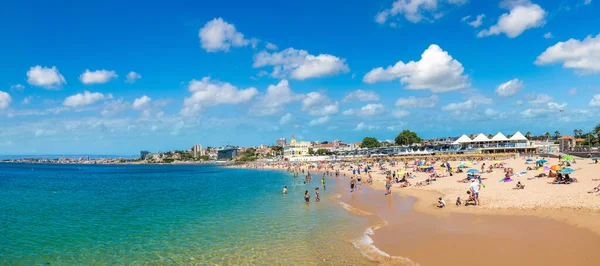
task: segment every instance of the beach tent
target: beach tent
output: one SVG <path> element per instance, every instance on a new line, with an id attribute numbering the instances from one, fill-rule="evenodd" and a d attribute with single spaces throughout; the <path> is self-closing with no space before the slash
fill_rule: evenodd
<path id="1" fill-rule="evenodd" d="M 489 142 L 490 140 L 489 138 L 482 133 L 481 133 L 475 137 L 472 141 L 473 142 Z"/>
<path id="2" fill-rule="evenodd" d="M 521 132 L 517 131 L 509 140 L 514 141 L 526 141 L 529 139 L 525 138 L 525 137 Z"/>
<path id="3" fill-rule="evenodd" d="M 495 141 L 508 141 L 508 138 L 500 132 L 499 132 L 490 140 Z"/>
<path id="4" fill-rule="evenodd" d="M 459 144 L 472 142 L 472 140 L 465 134 L 464 134 L 456 140 L 455 141 L 453 144 Z"/>

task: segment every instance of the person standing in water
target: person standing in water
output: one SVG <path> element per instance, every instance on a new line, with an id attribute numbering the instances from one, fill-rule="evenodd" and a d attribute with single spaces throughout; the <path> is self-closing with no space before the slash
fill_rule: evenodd
<path id="1" fill-rule="evenodd" d="M 323 177 L 322 176 L 321 182 L 324 190 L 326 190 L 325 182 L 325 178 Z"/>
<path id="2" fill-rule="evenodd" d="M 320 198 L 319 189 L 318 187 L 315 188 L 316 202 L 320 202 Z"/>
<path id="3" fill-rule="evenodd" d="M 386 191 L 385 195 L 390 195 L 391 193 L 391 177 L 388 175 L 386 178 Z"/>
<path id="4" fill-rule="evenodd" d="M 309 190 L 306 190 L 304 196 L 305 202 L 308 203 L 310 202 L 310 195 L 308 191 Z"/>
<path id="5" fill-rule="evenodd" d="M 287 186 L 284 186 L 283 190 L 283 194 L 286 195 L 287 193 Z"/>
<path id="6" fill-rule="evenodd" d="M 350 183 L 350 185 L 351 191 L 349 192 L 353 192 L 355 187 L 356 180 L 354 174 L 351 178 Z"/>

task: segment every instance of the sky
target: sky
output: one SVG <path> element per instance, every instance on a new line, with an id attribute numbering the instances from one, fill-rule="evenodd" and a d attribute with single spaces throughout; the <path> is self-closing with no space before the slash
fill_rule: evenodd
<path id="1" fill-rule="evenodd" d="M 366 136 L 391 141 L 403 129 L 415 131 L 423 138 L 458 136 L 464 133 L 511 134 L 517 131 L 539 134 L 557 131 L 571 135 L 574 129 L 591 130 L 600 120 L 600 0 L 506 0 L 502 1 L 460 0 L 280 1 L 276 0 L 238 1 L 107 1 L 99 2 L 73 1 L 13 1 L 5 3 L 0 11 L 0 71 L 0 154 L 99 154 L 132 155 L 142 150 L 161 151 L 189 148 L 196 143 L 205 146 L 274 144 L 279 137 L 316 141 L 359 141 Z"/>

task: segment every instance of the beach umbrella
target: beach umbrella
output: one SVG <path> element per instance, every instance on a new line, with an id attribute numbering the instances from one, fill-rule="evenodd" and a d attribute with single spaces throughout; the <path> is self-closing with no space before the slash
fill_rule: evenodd
<path id="1" fill-rule="evenodd" d="M 470 169 L 466 172 L 469 173 L 479 173 L 480 171 L 476 169 Z"/>
<path id="2" fill-rule="evenodd" d="M 529 162 L 533 161 L 533 159 L 531 158 L 527 158 L 526 161 Z"/>
<path id="3" fill-rule="evenodd" d="M 550 167 L 550 171 L 551 170 L 557 171 L 562 170 L 562 166 L 558 165 L 554 165 Z"/>
<path id="4" fill-rule="evenodd" d="M 590 159 L 594 160 L 598 160 L 600 158 L 596 157 L 594 157 Z"/>
<path id="5" fill-rule="evenodd" d="M 561 158 L 564 160 L 573 160 L 573 156 L 567 155 L 566 155 Z"/>
<path id="6" fill-rule="evenodd" d="M 547 160 L 543 159 L 536 161 L 536 163 L 541 164 L 543 164 L 547 162 Z"/>
<path id="7" fill-rule="evenodd" d="M 575 170 L 571 168 L 565 168 L 561 170 L 560 173 L 565 174 L 569 174 L 575 172 Z"/>

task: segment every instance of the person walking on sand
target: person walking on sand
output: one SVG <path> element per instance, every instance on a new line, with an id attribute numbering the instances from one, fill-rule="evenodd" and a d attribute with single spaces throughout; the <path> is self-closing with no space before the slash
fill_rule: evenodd
<path id="1" fill-rule="evenodd" d="M 310 202 L 310 195 L 308 191 L 309 190 L 306 190 L 304 196 L 305 202 L 308 203 Z"/>
<path id="2" fill-rule="evenodd" d="M 479 196 L 479 192 L 481 188 L 481 183 L 479 183 L 476 179 L 472 179 L 471 182 L 470 186 L 470 190 L 472 194 L 475 201 L 475 205 L 480 205 Z"/>
<path id="3" fill-rule="evenodd" d="M 319 189 L 318 187 L 315 188 L 316 202 L 320 202 L 320 198 Z"/>

